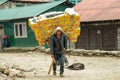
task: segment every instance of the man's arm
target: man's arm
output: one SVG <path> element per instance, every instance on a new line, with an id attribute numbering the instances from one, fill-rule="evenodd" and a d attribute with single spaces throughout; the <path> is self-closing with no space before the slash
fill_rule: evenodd
<path id="1" fill-rule="evenodd" d="M 50 49 L 51 57 L 53 57 L 54 53 L 54 41 L 52 36 L 50 39 Z"/>
<path id="2" fill-rule="evenodd" d="M 54 63 L 55 63 L 54 54 L 54 41 L 53 37 L 50 37 L 50 51 L 52 60 L 52 64 L 51 62 L 48 72 L 49 75 L 50 73 L 52 68 Z"/>
<path id="3" fill-rule="evenodd" d="M 68 36 L 64 35 L 64 48 L 67 49 L 67 37 Z"/>

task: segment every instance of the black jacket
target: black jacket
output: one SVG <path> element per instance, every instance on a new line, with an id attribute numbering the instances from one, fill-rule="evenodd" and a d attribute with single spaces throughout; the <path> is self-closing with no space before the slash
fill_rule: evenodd
<path id="1" fill-rule="evenodd" d="M 54 34 L 53 34 L 50 39 L 50 52 L 53 54 L 63 54 L 64 52 L 64 48 L 67 49 L 67 36 L 64 34 L 63 33 L 59 39 L 58 39 L 56 35 Z"/>

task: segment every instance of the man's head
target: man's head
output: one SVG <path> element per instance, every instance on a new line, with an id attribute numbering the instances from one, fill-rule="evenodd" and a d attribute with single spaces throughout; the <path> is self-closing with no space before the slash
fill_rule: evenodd
<path id="1" fill-rule="evenodd" d="M 61 27 L 57 27 L 55 30 L 55 34 L 59 36 L 61 35 L 62 31 Z"/>

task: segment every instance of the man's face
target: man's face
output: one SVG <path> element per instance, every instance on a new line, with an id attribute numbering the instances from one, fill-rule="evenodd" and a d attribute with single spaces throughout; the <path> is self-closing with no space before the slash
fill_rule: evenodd
<path id="1" fill-rule="evenodd" d="M 57 36 L 60 36 L 61 35 L 61 31 L 59 29 L 56 33 Z"/>

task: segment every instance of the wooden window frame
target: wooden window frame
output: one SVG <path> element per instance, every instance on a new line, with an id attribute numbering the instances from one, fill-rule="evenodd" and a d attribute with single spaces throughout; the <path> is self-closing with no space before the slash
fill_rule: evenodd
<path id="1" fill-rule="evenodd" d="M 27 25 L 26 22 L 19 22 L 19 23 L 14 23 L 14 38 L 27 38 Z M 20 25 L 21 25 L 21 29 L 20 29 Z M 16 28 L 18 28 L 16 29 Z M 17 25 L 17 26 L 16 26 Z M 17 30 L 17 31 L 16 31 Z"/>

